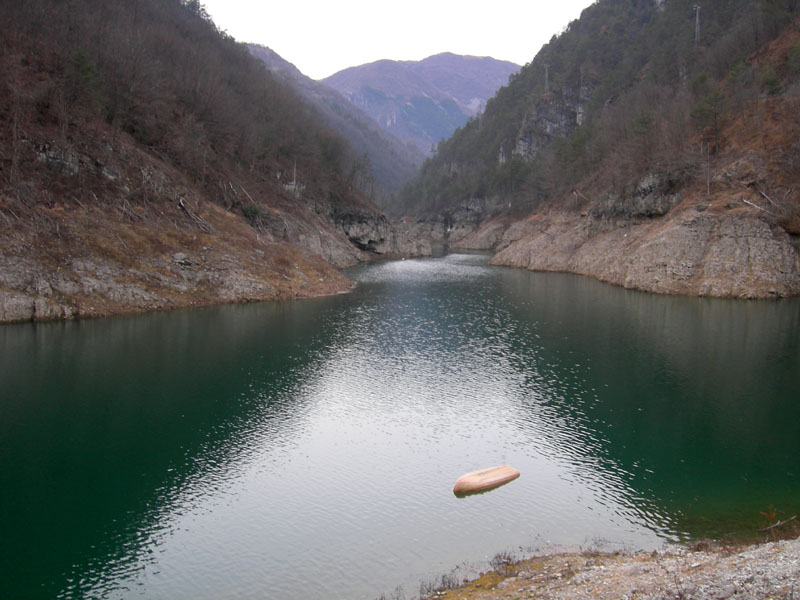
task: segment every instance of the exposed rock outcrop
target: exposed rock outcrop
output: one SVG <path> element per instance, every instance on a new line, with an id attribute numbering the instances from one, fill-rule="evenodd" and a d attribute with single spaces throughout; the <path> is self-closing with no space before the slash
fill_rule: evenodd
<path id="1" fill-rule="evenodd" d="M 509 226 L 510 220 L 506 218 L 499 218 L 490 220 L 479 228 L 465 235 L 453 243 L 452 247 L 457 249 L 472 250 L 491 250 L 495 248 L 503 241 L 503 237 Z"/>
<path id="2" fill-rule="evenodd" d="M 590 276 L 624 287 L 659 293 L 742 298 L 762 298 L 800 295 L 800 218 L 790 199 L 791 189 L 779 203 L 761 192 L 757 194 L 770 209 L 758 206 L 756 192 L 742 182 L 766 180 L 766 168 L 761 164 L 734 156 L 722 164 L 715 178 L 713 195 L 688 186 L 669 174 L 649 173 L 626 193 L 600 192 L 593 200 L 576 190 L 572 192 L 575 202 L 569 209 L 565 200 L 542 208 L 522 220 L 496 216 L 488 219 L 461 237 L 449 236 L 450 247 L 498 251 L 491 264 L 541 271 L 568 272 Z"/>
<path id="3" fill-rule="evenodd" d="M 618 194 L 607 194 L 593 203 L 590 213 L 594 219 L 623 219 L 627 220 L 660 217 L 666 215 L 680 200 L 680 195 L 674 190 L 675 184 L 669 178 L 650 173 L 640 181 L 632 193 L 622 196 Z"/>
<path id="4" fill-rule="evenodd" d="M 508 229 L 492 264 L 524 268 L 532 270 L 569 272 L 587 275 L 628 288 L 660 293 L 721 297 L 760 298 L 800 295 L 800 256 L 786 231 L 747 211 L 734 211 L 724 214 L 698 212 L 696 208 L 681 211 L 670 218 L 636 222 L 624 227 L 609 227 L 595 217 L 561 213 L 537 215 Z"/>
<path id="5" fill-rule="evenodd" d="M 504 213 L 506 206 L 498 196 L 488 198 L 472 198 L 463 202 L 453 210 L 437 214 L 429 214 L 419 217 L 413 222 L 406 221 L 397 225 L 406 237 L 420 241 L 428 246 L 432 245 L 467 250 L 492 250 L 500 243 L 503 233 L 513 220 Z"/>
<path id="6" fill-rule="evenodd" d="M 0 322 L 35 321 L 150 311 L 182 307 L 321 295 L 347 291 L 352 283 L 319 255 L 283 241 L 275 241 L 217 206 L 208 203 L 199 210 L 212 230 L 206 233 L 180 219 L 179 209 L 164 210 L 165 217 L 151 217 L 144 223 L 119 222 L 115 213 L 73 208 L 37 209 L 26 221 L 26 227 L 0 226 Z M 328 249 L 338 237 L 324 230 L 316 239 Z M 354 250 L 346 241 L 338 244 Z"/>
<path id="7" fill-rule="evenodd" d="M 29 145 L 36 162 L 63 178 L 82 178 L 98 198 L 91 206 L 77 200 L 59 200 L 28 206 L 0 193 L 0 322 L 64 319 L 226 303 L 314 296 L 346 291 L 352 283 L 336 270 L 380 257 L 430 255 L 430 245 L 413 242 L 398 232 L 377 208 L 363 200 L 335 201 L 318 193 L 289 198 L 268 190 L 259 190 L 267 202 L 256 203 L 243 185 L 226 182 L 226 195 L 217 202 L 211 201 L 207 190 L 186 185 L 170 166 L 121 141 L 101 164 L 87 147 L 65 151 L 56 143 Z"/>
<path id="8" fill-rule="evenodd" d="M 429 256 L 431 252 L 430 241 L 416 236 L 411 236 L 409 232 L 395 227 L 381 214 L 355 213 L 338 213 L 335 218 L 336 225 L 353 245 L 363 251 L 387 258 L 422 256 Z"/>
<path id="9" fill-rule="evenodd" d="M 583 86 L 577 92 L 568 88 L 560 89 L 541 96 L 529 109 L 523 118 L 512 154 L 528 160 L 532 158 L 555 138 L 563 138 L 567 136 L 584 121 L 588 102 L 591 97 L 591 86 Z"/>

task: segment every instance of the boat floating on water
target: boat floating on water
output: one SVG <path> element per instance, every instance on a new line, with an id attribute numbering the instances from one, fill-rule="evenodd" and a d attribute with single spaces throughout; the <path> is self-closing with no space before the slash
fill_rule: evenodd
<path id="1" fill-rule="evenodd" d="M 519 477 L 520 475 L 519 471 L 508 465 L 503 465 L 483 469 L 467 473 L 461 476 L 456 482 L 453 488 L 453 492 L 457 497 L 490 490 L 509 482 Z"/>

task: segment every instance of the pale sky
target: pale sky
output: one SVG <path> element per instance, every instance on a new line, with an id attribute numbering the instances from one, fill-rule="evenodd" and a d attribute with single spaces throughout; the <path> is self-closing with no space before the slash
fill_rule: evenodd
<path id="1" fill-rule="evenodd" d="M 396 2 L 377 0 L 203 0 L 204 5 L 218 27 L 239 41 L 256 43 L 268 46 L 311 78 L 321 79 L 347 67 L 360 65 L 384 58 L 396 60 L 417 60 L 442 52 L 480 56 L 488 56 L 525 65 L 553 35 L 560 33 L 569 22 L 579 17 L 581 12 L 593 0 L 464 0 L 457 2 L 433 0 L 408 0 Z"/>

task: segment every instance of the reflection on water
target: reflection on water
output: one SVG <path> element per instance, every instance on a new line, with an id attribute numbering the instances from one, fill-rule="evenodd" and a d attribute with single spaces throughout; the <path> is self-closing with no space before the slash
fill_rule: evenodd
<path id="1" fill-rule="evenodd" d="M 504 283 L 505 295 L 516 305 L 515 316 L 547 315 L 540 325 L 549 342 L 542 350 L 586 363 L 579 376 L 582 387 L 603 390 L 598 401 L 587 401 L 571 393 L 565 412 L 580 407 L 594 430 L 602 431 L 615 463 L 628 472 L 630 486 L 654 498 L 672 513 L 673 528 L 681 534 L 721 536 L 742 527 L 742 520 L 752 523 L 769 504 L 788 508 L 798 505 L 800 442 L 795 430 L 800 407 L 796 400 L 800 373 L 800 305 L 795 299 L 787 302 L 755 302 L 655 296 L 603 286 L 585 278 L 561 277 L 525 280 L 511 276 Z"/>
<path id="2" fill-rule="evenodd" d="M 489 268 L 482 255 L 450 255 L 440 259 L 391 262 L 354 270 L 359 287 L 347 296 L 281 304 L 238 306 L 121 319 L 0 327 L 0 512 L 3 560 L 13 575 L 0 583 L 0 597 L 188 597 L 373 598 L 402 584 L 411 597 L 415 583 L 465 563 L 481 565 L 498 551 L 546 544 L 654 547 L 668 540 L 753 529 L 769 503 L 788 513 L 800 508 L 796 467 L 800 453 L 796 391 L 800 382 L 800 304 L 796 302 L 734 302 L 654 296 L 622 290 L 580 277 Z M 519 480 L 489 493 L 458 500 L 451 492 L 456 477 L 468 471 L 505 462 L 522 471 Z"/>

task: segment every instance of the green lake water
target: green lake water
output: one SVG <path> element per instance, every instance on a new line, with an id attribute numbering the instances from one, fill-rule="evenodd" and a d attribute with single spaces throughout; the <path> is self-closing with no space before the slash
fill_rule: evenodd
<path id="1" fill-rule="evenodd" d="M 350 294 L 328 298 L 64 323 L 0 326 L 0 598 L 184 598 L 371 599 L 402 585 L 407 598 L 417 594 L 417 584 L 453 570 L 469 576 L 502 550 L 522 553 L 555 548 L 654 548 L 668 542 L 706 537 L 754 537 L 771 505 L 784 518 L 800 512 L 800 301 L 732 301 L 648 295 L 605 285 L 587 278 L 487 267 L 485 255 L 452 255 L 434 259 L 387 262 L 351 271 L 359 286 Z M 462 473 L 506 462 L 522 472 L 520 479 L 486 494 L 456 499 L 451 486 Z"/>

